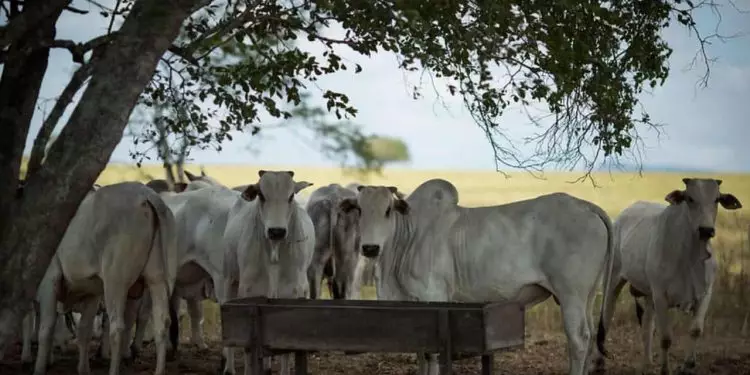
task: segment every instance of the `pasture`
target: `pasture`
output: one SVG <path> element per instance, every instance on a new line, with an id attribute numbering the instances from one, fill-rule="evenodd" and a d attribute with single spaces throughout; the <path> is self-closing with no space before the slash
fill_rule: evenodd
<path id="1" fill-rule="evenodd" d="M 459 190 L 461 206 L 477 206 L 499 204 L 533 197 L 550 192 L 561 191 L 592 201 L 604 208 L 613 219 L 624 208 L 637 200 L 664 201 L 664 196 L 674 189 L 683 188 L 681 177 L 710 177 L 723 179 L 722 191 L 732 193 L 750 208 L 750 174 L 644 173 L 642 177 L 631 173 L 599 173 L 595 175 L 597 188 L 589 182 L 569 183 L 579 175 L 574 173 L 547 173 L 542 180 L 520 172 L 512 173 L 509 179 L 496 172 L 422 171 L 402 169 L 391 169 L 364 179 L 356 175 L 348 175 L 335 168 L 296 168 L 292 166 L 226 166 L 205 166 L 206 173 L 229 186 L 256 182 L 258 169 L 295 170 L 295 180 L 313 182 L 314 186 L 300 194 L 308 194 L 316 188 L 334 182 L 345 184 L 354 181 L 369 184 L 397 186 L 403 193 L 408 193 L 425 180 L 438 177 L 451 181 Z M 748 319 L 750 252 L 748 241 L 750 214 L 747 207 L 733 212 L 718 210 L 717 235 L 713 242 L 720 269 L 706 323 L 705 336 L 700 345 L 697 374 L 733 374 L 750 373 L 750 329 Z M 567 356 L 558 306 L 551 299 L 527 311 L 526 349 L 496 355 L 496 372 L 503 374 L 561 374 L 567 372 Z M 640 363 L 642 350 L 632 299 L 625 289 L 620 297 L 607 344 L 613 360 L 608 361 L 609 373 L 624 374 L 636 373 Z M 316 374 L 411 374 L 417 369 L 413 355 L 380 355 L 368 354 L 349 356 L 337 353 L 322 353 L 310 359 L 310 370 Z M 209 351 L 200 351 L 190 346 L 188 336 L 189 324 L 185 315 L 181 322 L 184 347 L 179 363 L 168 363 L 168 373 L 193 374 L 216 374 L 220 358 L 218 340 L 220 336 L 218 305 L 205 301 L 205 332 L 211 342 Z M 161 167 L 145 166 L 141 169 L 123 165 L 110 165 L 97 182 L 103 185 L 126 180 L 145 180 L 163 177 Z M 675 328 L 675 360 L 681 361 L 687 338 L 687 321 L 682 313 L 673 312 Z M 70 344 L 67 354 L 49 369 L 51 374 L 75 373 L 76 357 L 75 346 Z M 139 374 L 152 373 L 153 348 L 149 345 L 142 362 L 130 368 Z M 460 373 L 479 373 L 479 359 L 459 362 Z M 21 374 L 20 364 L 13 362 L 10 366 L 0 367 L 1 374 Z M 106 372 L 106 364 L 93 360 L 92 369 L 97 374 Z M 374 287 L 366 286 L 363 295 L 374 300 Z M 6 358 L 16 362 L 18 353 L 14 352 Z M 198 172 L 198 166 L 186 166 L 187 171 Z"/>

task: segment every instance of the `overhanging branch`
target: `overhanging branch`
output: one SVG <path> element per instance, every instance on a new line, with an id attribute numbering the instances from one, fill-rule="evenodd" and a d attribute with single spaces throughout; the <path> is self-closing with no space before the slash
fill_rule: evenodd
<path id="1" fill-rule="evenodd" d="M 82 64 L 84 63 L 84 55 L 88 52 L 105 44 L 111 41 L 116 32 L 111 34 L 99 36 L 85 43 L 77 43 L 71 40 L 54 40 L 47 42 L 41 40 L 39 44 L 32 48 L 28 48 L 21 52 L 23 54 L 28 54 L 39 48 L 63 48 L 68 50 L 72 54 L 72 59 L 75 63 Z M 0 63 L 4 63 L 9 58 L 9 54 L 4 52 L 0 52 Z"/>
<path id="2" fill-rule="evenodd" d="M 70 81 L 61 94 L 49 115 L 42 125 L 32 147 L 30 158 L 27 169 L 26 179 L 28 179 L 40 169 L 46 153 L 46 147 L 54 129 L 75 95 L 81 88 L 85 82 L 91 75 L 93 70 L 92 68 L 93 64 L 90 62 L 81 66 L 73 75 Z"/>

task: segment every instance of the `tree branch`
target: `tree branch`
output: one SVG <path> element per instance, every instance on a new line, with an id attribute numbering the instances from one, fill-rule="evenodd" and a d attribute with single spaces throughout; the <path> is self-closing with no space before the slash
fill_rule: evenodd
<path id="1" fill-rule="evenodd" d="M 66 8 L 65 6 L 65 10 L 74 13 L 84 15 L 88 14 L 90 12 L 87 10 L 82 10 L 71 6 L 67 6 Z"/>
<path id="2" fill-rule="evenodd" d="M 39 48 L 62 48 L 66 49 L 71 53 L 73 62 L 80 64 L 84 64 L 84 55 L 88 52 L 105 44 L 111 41 L 115 33 L 99 36 L 85 43 L 77 43 L 71 40 L 54 40 L 49 42 L 41 41 L 35 46 L 26 49 L 21 53 L 28 54 Z M 8 53 L 0 51 L 0 63 L 4 63 L 8 58 Z"/>
<path id="3" fill-rule="evenodd" d="M 45 156 L 47 144 L 55 127 L 67 108 L 73 100 L 74 96 L 81 88 L 92 73 L 92 68 L 93 64 L 90 62 L 81 66 L 73 75 L 70 81 L 61 94 L 49 115 L 42 125 L 32 147 L 30 158 L 27 169 L 26 179 L 28 179 L 36 173 L 41 168 L 43 160 Z"/>
<path id="4" fill-rule="evenodd" d="M 0 28 L 0 50 L 4 50 L 11 44 L 18 40 L 18 38 L 37 27 L 40 21 L 44 19 L 48 16 L 67 7 L 71 0 L 47 0 L 45 4 L 41 5 L 33 12 L 25 9 L 17 16 L 9 20 L 7 25 Z"/>

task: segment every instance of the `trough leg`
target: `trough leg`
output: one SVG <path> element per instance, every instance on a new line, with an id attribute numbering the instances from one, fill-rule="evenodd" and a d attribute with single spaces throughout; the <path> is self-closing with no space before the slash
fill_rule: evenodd
<path id="1" fill-rule="evenodd" d="M 439 313 L 438 323 L 439 337 L 441 342 L 440 358 L 440 375 L 452 375 L 452 344 L 450 326 L 449 311 L 445 310 L 441 310 Z"/>
<path id="2" fill-rule="evenodd" d="M 294 375 L 308 375 L 308 357 L 306 352 L 302 351 L 296 351 L 295 354 L 295 370 Z"/>
<path id="3" fill-rule="evenodd" d="M 494 363 L 493 358 L 493 354 L 486 354 L 481 356 L 482 371 L 482 375 L 492 375 L 493 373 L 493 367 Z"/>

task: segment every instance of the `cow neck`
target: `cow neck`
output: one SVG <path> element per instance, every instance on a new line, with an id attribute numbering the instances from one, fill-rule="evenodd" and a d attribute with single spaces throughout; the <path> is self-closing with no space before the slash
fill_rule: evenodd
<path id="1" fill-rule="evenodd" d="M 416 237 L 416 228 L 410 215 L 414 214 L 413 210 L 408 216 L 394 211 L 394 219 L 395 221 L 393 234 L 385 241 L 383 250 L 378 263 L 380 270 L 380 278 L 378 288 L 386 287 L 391 290 L 395 289 L 400 295 L 399 299 L 410 300 L 419 300 L 418 296 L 414 296 L 405 285 L 405 279 L 408 278 L 411 272 L 411 266 L 415 251 L 414 244 Z M 392 292 L 387 293 L 392 296 Z"/>
<path id="2" fill-rule="evenodd" d="M 696 231 L 691 228 L 686 203 L 674 206 L 669 206 L 665 211 L 666 217 L 663 218 L 664 232 L 660 234 L 664 244 L 661 248 L 669 254 L 663 254 L 662 268 L 668 284 L 667 293 L 672 304 L 687 307 L 705 294 L 707 290 L 707 284 L 705 274 L 706 269 L 703 252 L 707 250 L 708 243 L 700 240 Z"/>

